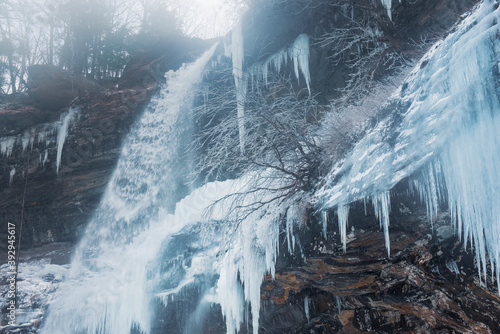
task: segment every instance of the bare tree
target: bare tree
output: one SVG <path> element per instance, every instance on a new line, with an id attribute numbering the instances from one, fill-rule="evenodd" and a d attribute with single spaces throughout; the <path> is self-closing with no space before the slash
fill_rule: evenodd
<path id="1" fill-rule="evenodd" d="M 236 204 L 240 210 L 244 205 L 247 210 L 241 211 L 249 213 L 274 201 L 283 201 L 299 192 L 311 191 L 319 177 L 323 149 L 317 144 L 316 131 L 318 127 L 318 106 L 313 96 L 294 91 L 291 78 L 280 77 L 269 78 L 267 86 L 260 82 L 249 84 L 245 106 L 245 150 L 242 154 L 239 147 L 239 124 L 236 111 L 236 103 L 233 89 L 228 89 L 232 83 L 232 73 L 228 69 L 204 91 L 206 99 L 196 110 L 197 122 L 199 126 L 198 135 L 191 149 L 198 153 L 199 159 L 193 175 L 198 177 L 202 175 L 204 182 L 253 172 L 252 186 L 241 193 L 235 193 L 235 203 L 238 203 L 237 197 L 254 193 L 265 192 L 267 196 L 245 204 Z"/>

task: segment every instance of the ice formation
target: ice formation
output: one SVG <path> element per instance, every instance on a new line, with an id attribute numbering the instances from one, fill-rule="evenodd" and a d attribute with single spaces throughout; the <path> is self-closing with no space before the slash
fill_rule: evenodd
<path id="1" fill-rule="evenodd" d="M 293 63 L 293 68 L 296 79 L 300 82 L 300 75 L 302 74 L 307 86 L 309 94 L 311 94 L 311 80 L 309 66 L 309 36 L 305 34 L 302 34 L 297 37 L 292 45 L 288 49 L 284 48 L 269 57 L 261 64 L 253 65 L 249 70 L 255 77 L 263 79 L 266 85 L 268 84 L 268 75 L 273 69 L 278 73 L 287 66 L 289 61 Z"/>
<path id="2" fill-rule="evenodd" d="M 268 84 L 268 77 L 269 71 L 273 68 L 278 72 L 287 65 L 289 60 L 293 63 L 293 68 L 297 81 L 300 81 L 300 75 L 302 75 L 306 83 L 310 95 L 311 93 L 311 81 L 309 67 L 309 35 L 303 34 L 298 36 L 290 48 L 281 50 L 275 54 L 271 56 L 261 64 L 251 66 L 247 71 L 243 71 L 244 65 L 244 42 L 241 21 L 235 27 L 232 32 L 230 45 L 224 40 L 225 56 L 232 55 L 233 73 L 235 84 L 239 137 L 240 153 L 245 154 L 245 103 L 249 77 L 263 79 L 266 85 Z"/>
<path id="3" fill-rule="evenodd" d="M 310 301 L 309 296 L 306 296 L 304 299 L 304 308 L 307 320 L 310 321 L 310 313 L 309 309 L 310 305 Z"/>
<path id="4" fill-rule="evenodd" d="M 8 157 L 10 157 L 12 153 L 12 151 L 16 141 L 16 137 L 3 137 L 5 138 L 0 138 L 0 152 L 3 156 Z"/>
<path id="5" fill-rule="evenodd" d="M 56 169 L 57 174 L 60 167 L 62 155 L 63 146 L 70 126 L 77 116 L 79 109 L 71 107 L 67 113 L 61 115 L 61 124 L 58 130 L 57 145 Z"/>
<path id="6" fill-rule="evenodd" d="M 14 177 L 16 173 L 16 169 L 14 168 L 12 168 L 9 174 L 9 187 L 12 184 Z"/>
<path id="7" fill-rule="evenodd" d="M 381 0 L 383 6 L 386 8 L 389 19 L 392 20 L 392 0 Z"/>
<path id="8" fill-rule="evenodd" d="M 16 323 L 20 325 L 32 323 L 43 317 L 44 311 L 43 307 L 52 300 L 54 296 L 53 292 L 65 277 L 68 271 L 68 265 L 54 265 L 49 258 L 39 259 L 26 259 L 24 256 L 19 263 L 18 270 L 17 293 L 16 292 L 17 302 Z M 12 276 L 9 263 L 0 265 L 0 279 L 5 281 Z M 0 288 L 0 296 L 6 296 L 8 285 L 2 285 Z M 8 300 L 0 298 L 0 306 L 5 307 Z M 9 333 L 22 332 L 20 331 L 12 331 Z M 7 329 L 5 328 L 0 325 L 0 329 Z M 6 330 L 7 334 L 10 331 Z"/>
<path id="9" fill-rule="evenodd" d="M 285 214 L 286 205 L 280 206 L 276 203 L 257 210 L 241 221 L 221 262 L 219 278 L 217 285 L 217 301 L 221 306 L 223 314 L 226 320 L 227 334 L 234 334 L 238 332 L 240 326 L 245 319 L 246 310 L 249 305 L 252 318 L 253 334 L 258 334 L 260 306 L 260 289 L 264 276 L 269 272 L 274 278 L 275 262 L 278 252 L 279 226 L 280 216 Z M 260 191 L 252 192 L 244 198 L 243 202 L 254 203 L 259 200 L 265 201 L 276 194 Z M 246 184 L 252 184 L 250 177 Z"/>
<path id="10" fill-rule="evenodd" d="M 48 159 L 48 152 L 47 148 L 44 152 L 44 157 L 42 161 L 42 166 L 44 166 Z"/>
<path id="11" fill-rule="evenodd" d="M 289 52 L 292 54 L 291 57 L 293 59 L 294 67 L 294 73 L 298 81 L 300 76 L 299 71 L 301 72 L 305 79 L 309 94 L 311 94 L 310 83 L 309 60 L 309 38 L 306 34 L 302 34 L 297 37 Z"/>
<path id="12" fill-rule="evenodd" d="M 411 177 L 413 186 L 427 205 L 429 217 L 435 215 L 440 203 L 447 201 L 455 228 L 466 244 L 470 243 L 474 245 L 481 275 L 486 276 L 487 255 L 498 280 L 500 261 L 500 210 L 498 192 L 500 188 L 500 175 L 495 169 L 500 163 L 500 114 L 499 91 L 496 85 L 499 76 L 500 45 L 498 41 L 500 12 L 492 1 L 486 1 L 468 17 L 443 41 L 434 46 L 420 62 L 392 100 L 393 104 L 399 104 L 398 109 L 383 120 L 358 143 L 342 162 L 336 165 L 329 175 L 327 184 L 317 194 L 323 207 L 337 207 L 340 213 L 339 218 L 346 215 L 342 208 L 355 201 L 370 198 L 384 230 L 388 251 L 390 247 L 388 237 L 390 202 L 389 190 L 404 178 Z M 346 223 L 341 223 L 341 233 L 345 241 Z"/>
<path id="13" fill-rule="evenodd" d="M 44 123 L 27 129 L 21 134 L 14 136 L 4 137 L 0 138 L 0 154 L 3 156 L 8 158 L 11 157 L 13 151 L 16 143 L 21 145 L 22 150 L 23 154 L 29 146 L 32 150 L 35 142 L 40 143 L 46 141 L 46 145 L 50 144 L 47 138 L 55 133 L 60 126 L 61 122 L 56 122 L 54 123 Z"/>
<path id="14" fill-rule="evenodd" d="M 247 75 L 243 72 L 244 54 L 244 44 L 242 28 L 242 23 L 240 20 L 232 31 L 231 48 L 232 52 L 233 74 L 235 82 L 236 93 L 237 113 L 239 133 L 239 142 L 241 155 L 245 153 L 245 117 L 244 113 L 245 107 L 247 83 Z"/>

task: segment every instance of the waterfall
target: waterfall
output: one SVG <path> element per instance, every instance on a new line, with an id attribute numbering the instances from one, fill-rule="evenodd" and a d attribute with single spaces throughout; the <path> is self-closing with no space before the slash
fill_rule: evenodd
<path id="1" fill-rule="evenodd" d="M 41 334 L 105 334 L 156 333 L 154 317 L 160 306 L 173 308 L 179 298 L 189 299 L 190 313 L 176 322 L 174 332 L 197 333 L 203 325 L 203 314 L 209 305 L 219 304 L 228 334 L 236 334 L 246 320 L 254 334 L 258 333 L 262 280 L 267 273 L 274 277 L 279 247 L 281 221 L 285 218 L 287 247 L 290 252 L 301 246 L 294 234 L 306 211 L 294 200 L 311 195 L 298 192 L 296 198 L 280 196 L 287 183 L 265 168 L 245 171 L 238 179 L 207 183 L 192 191 L 185 185 L 191 162 L 184 153 L 192 137 L 191 111 L 197 85 L 201 82 L 205 67 L 215 51 L 215 45 L 195 62 L 167 75 L 167 83 L 145 111 L 125 141 L 118 164 L 100 204 L 77 248 L 69 276 L 49 308 Z M 494 167 L 500 163 L 500 126 L 498 81 L 500 50 L 497 41 L 500 10 L 486 2 L 424 57 L 391 101 L 398 108 L 370 130 L 330 172 L 313 198 L 319 209 L 336 208 L 345 252 L 350 203 L 360 200 L 371 200 L 385 237 L 389 257 L 390 190 L 403 179 L 408 178 L 426 203 L 430 218 L 434 215 L 439 203 L 447 199 L 456 228 L 466 241 L 471 239 L 477 251 L 477 263 L 486 271 L 487 252 L 498 279 L 500 256 L 500 231 L 498 227 L 500 178 Z M 287 55 L 280 51 L 261 67 L 261 73 L 267 73 L 272 63 L 278 72 L 287 59 L 293 59 L 295 78 L 302 74 L 310 91 L 308 36 L 300 35 Z M 237 116 L 241 152 L 245 149 L 244 94 L 241 88 L 247 85 L 243 62 L 242 36 L 238 30 L 233 35 L 233 67 L 237 92 Z M 327 225 L 331 220 L 326 209 L 323 213 L 323 232 L 326 238 Z M 310 304 L 306 298 L 304 309 L 308 318 Z M 9 147 L 6 141 L 0 149 L 8 153 Z"/>
<path id="2" fill-rule="evenodd" d="M 89 224 L 72 260 L 70 276 L 60 290 L 57 299 L 50 305 L 42 334 L 95 333 L 128 334 L 134 326 L 145 334 L 151 331 L 152 299 L 158 287 L 154 263 L 162 246 L 171 235 L 182 229 L 186 219 L 173 219 L 172 213 L 175 204 L 185 192 L 183 176 L 187 174 L 189 162 L 185 156 L 186 146 L 190 140 L 190 111 L 195 95 L 195 87 L 202 79 L 205 66 L 215 51 L 215 45 L 195 62 L 189 65 L 185 65 L 175 72 L 171 71 L 166 74 L 167 83 L 145 111 L 125 141 L 121 152 L 121 156 L 100 204 Z"/>

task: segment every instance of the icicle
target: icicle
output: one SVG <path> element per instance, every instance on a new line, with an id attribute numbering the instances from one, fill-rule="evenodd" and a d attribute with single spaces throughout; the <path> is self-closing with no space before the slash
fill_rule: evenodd
<path id="1" fill-rule="evenodd" d="M 287 240 L 288 252 L 292 255 L 295 250 L 295 236 L 293 228 L 296 223 L 298 214 L 297 210 L 296 205 L 292 205 L 288 210 L 287 212 L 286 221 L 286 230 Z"/>
<path id="2" fill-rule="evenodd" d="M 245 103 L 246 99 L 247 79 L 247 75 L 243 75 L 243 77 L 241 81 L 236 85 L 237 114 L 238 122 L 239 137 L 240 153 L 243 154 L 245 153 L 246 136 L 245 131 Z"/>
<path id="3" fill-rule="evenodd" d="M 460 274 L 460 271 L 456 262 L 456 261 L 453 260 L 446 263 L 446 266 L 449 271 L 454 273 L 458 275 Z"/>
<path id="4" fill-rule="evenodd" d="M 44 166 L 48 159 L 48 151 L 46 148 L 44 155 L 44 157 L 42 163 L 42 167 Z"/>
<path id="5" fill-rule="evenodd" d="M 10 157 L 12 153 L 13 148 L 16 141 L 16 137 L 6 137 L 4 138 L 0 138 L 0 152 L 3 156 Z"/>
<path id="6" fill-rule="evenodd" d="M 389 227 L 389 223 L 390 201 L 390 192 L 388 191 L 386 192 L 380 193 L 376 195 L 372 196 L 372 201 L 376 217 L 379 219 L 380 225 L 383 228 L 385 241 L 388 257 L 390 257 L 390 248 Z"/>
<path id="7" fill-rule="evenodd" d="M 311 94 L 310 82 L 309 61 L 309 38 L 306 34 L 302 34 L 297 37 L 291 49 L 294 65 L 294 70 L 297 80 L 299 80 L 299 71 L 301 72 L 305 79 L 309 94 Z"/>
<path id="8" fill-rule="evenodd" d="M 385 8 L 386 8 L 389 19 L 392 21 L 392 0 L 381 0 L 382 3 Z"/>
<path id="9" fill-rule="evenodd" d="M 247 83 L 247 76 L 243 73 L 244 51 L 244 44 L 241 21 L 239 21 L 233 30 L 231 43 L 233 70 L 233 74 L 235 82 L 236 92 L 237 114 L 239 134 L 239 142 L 241 155 L 245 153 L 245 118 L 244 114 L 246 97 Z"/>
<path id="10" fill-rule="evenodd" d="M 13 179 L 16 173 L 16 169 L 14 168 L 12 168 L 10 172 L 9 185 L 10 187 L 11 183 L 12 185 Z"/>
<path id="11" fill-rule="evenodd" d="M 343 248 L 344 253 L 346 253 L 347 233 L 348 218 L 349 210 L 349 206 L 347 205 L 340 205 L 337 209 L 338 220 L 339 226 L 339 231 Z"/>
<path id="12" fill-rule="evenodd" d="M 336 304 L 338 311 L 339 316 L 341 314 L 342 302 L 341 298 L 335 295 Z"/>
<path id="13" fill-rule="evenodd" d="M 52 123 L 48 124 L 42 125 L 41 129 L 38 131 L 37 142 L 41 143 L 45 141 L 47 146 L 49 142 L 48 143 L 47 137 L 51 136 L 52 135 L 57 131 L 58 127 L 57 123 Z"/>
<path id="14" fill-rule="evenodd" d="M 74 119 L 79 109 L 71 107 L 67 113 L 61 116 L 61 125 L 58 131 L 57 148 L 56 169 L 57 174 L 59 171 L 62 155 L 63 146 L 69 129 L 70 124 Z"/>
<path id="15" fill-rule="evenodd" d="M 310 300 L 309 296 L 305 296 L 304 301 L 304 306 L 305 314 L 308 322 L 309 324 L 310 318 L 310 314 L 309 310 L 310 304 Z"/>
<path id="16" fill-rule="evenodd" d="M 298 82 L 300 82 L 300 74 L 304 77 L 308 90 L 309 94 L 311 94 L 311 88 L 310 86 L 311 82 L 309 64 L 309 57 L 310 53 L 309 48 L 309 36 L 305 34 L 301 34 L 296 39 L 292 45 L 288 50 L 283 49 L 268 57 L 264 62 L 259 65 L 254 65 L 249 71 L 258 78 L 262 78 L 266 87 L 268 84 L 268 78 L 269 72 L 273 69 L 278 73 L 281 71 L 282 67 L 287 65 L 289 58 L 293 63 L 293 68 L 295 76 Z"/>
<path id="17" fill-rule="evenodd" d="M 22 152 L 24 153 L 29 144 L 30 140 L 30 135 L 29 131 L 25 131 L 22 136 L 21 138 L 22 148 Z"/>
<path id="18" fill-rule="evenodd" d="M 327 238 L 327 230 L 328 216 L 328 212 L 327 210 L 323 210 L 321 213 L 322 227 L 323 236 L 326 240 Z"/>

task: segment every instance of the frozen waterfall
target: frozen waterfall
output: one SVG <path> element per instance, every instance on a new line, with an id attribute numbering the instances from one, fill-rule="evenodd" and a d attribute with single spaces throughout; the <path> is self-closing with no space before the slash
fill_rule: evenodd
<path id="1" fill-rule="evenodd" d="M 228 334 L 236 334 L 245 322 L 250 323 L 254 334 L 258 334 L 261 305 L 261 285 L 265 275 L 274 276 L 281 232 L 284 247 L 291 253 L 302 248 L 294 233 L 306 214 L 302 199 L 311 195 L 302 193 L 279 202 L 272 200 L 285 185 L 266 169 L 242 172 L 238 179 L 207 183 L 194 190 L 186 186 L 186 175 L 192 162 L 185 152 L 193 133 L 192 112 L 196 89 L 215 50 L 215 45 L 195 62 L 167 74 L 167 83 L 132 129 L 123 146 L 120 159 L 98 209 L 78 246 L 69 276 L 50 307 L 42 330 L 42 334 L 130 334 L 132 329 L 147 334 L 153 332 L 154 316 L 159 304 L 166 308 L 193 290 L 195 309 L 189 311 L 181 330 L 195 333 L 203 324 L 201 312 L 212 305 L 219 304 Z M 357 143 L 347 156 L 330 171 L 321 189 L 315 194 L 319 209 L 336 208 L 344 251 L 348 247 L 346 235 L 350 204 L 359 200 L 370 200 L 384 233 L 388 253 L 390 257 L 390 191 L 399 181 L 407 179 L 426 204 L 431 222 L 441 203 L 447 203 L 457 232 L 465 242 L 474 245 L 483 277 L 489 261 L 499 279 L 500 241 L 500 175 L 494 168 L 500 164 L 500 94 L 498 86 L 500 67 L 499 21 L 500 11 L 488 0 L 459 25 L 456 30 L 427 54 L 392 98 L 387 108 L 396 107 Z M 248 77 L 256 70 L 265 80 L 270 69 L 278 71 L 290 60 L 297 81 L 302 74 L 310 94 L 309 51 L 309 36 L 300 34 L 290 49 L 284 49 L 245 73 L 243 69 L 243 36 L 239 25 L 232 34 L 233 75 L 236 87 L 238 128 L 241 154 L 245 148 L 244 110 Z M 10 154 L 8 141 L 0 146 L 2 154 Z M 308 319 L 311 305 L 307 298 L 303 304 Z M 328 218 L 325 210 L 323 218 L 325 237 Z"/>
<path id="2" fill-rule="evenodd" d="M 355 201 L 367 198 L 371 200 L 385 232 L 386 244 L 389 254 L 389 222 L 390 200 L 389 192 L 395 184 L 407 177 L 426 203 L 431 221 L 440 204 L 447 201 L 455 228 L 464 241 L 474 245 L 481 274 L 486 275 L 487 260 L 491 263 L 498 281 L 500 261 L 500 209 L 499 203 L 500 175 L 496 169 L 500 164 L 500 94 L 498 86 L 500 66 L 500 46 L 498 42 L 500 13 L 493 2 L 486 1 L 471 15 L 460 24 L 455 32 L 439 43 L 423 58 L 391 101 L 398 109 L 383 120 L 358 143 L 347 157 L 330 172 L 327 184 L 318 192 L 318 197 L 324 208 L 338 208 L 339 223 L 344 244 L 347 224 L 346 206 Z"/>

